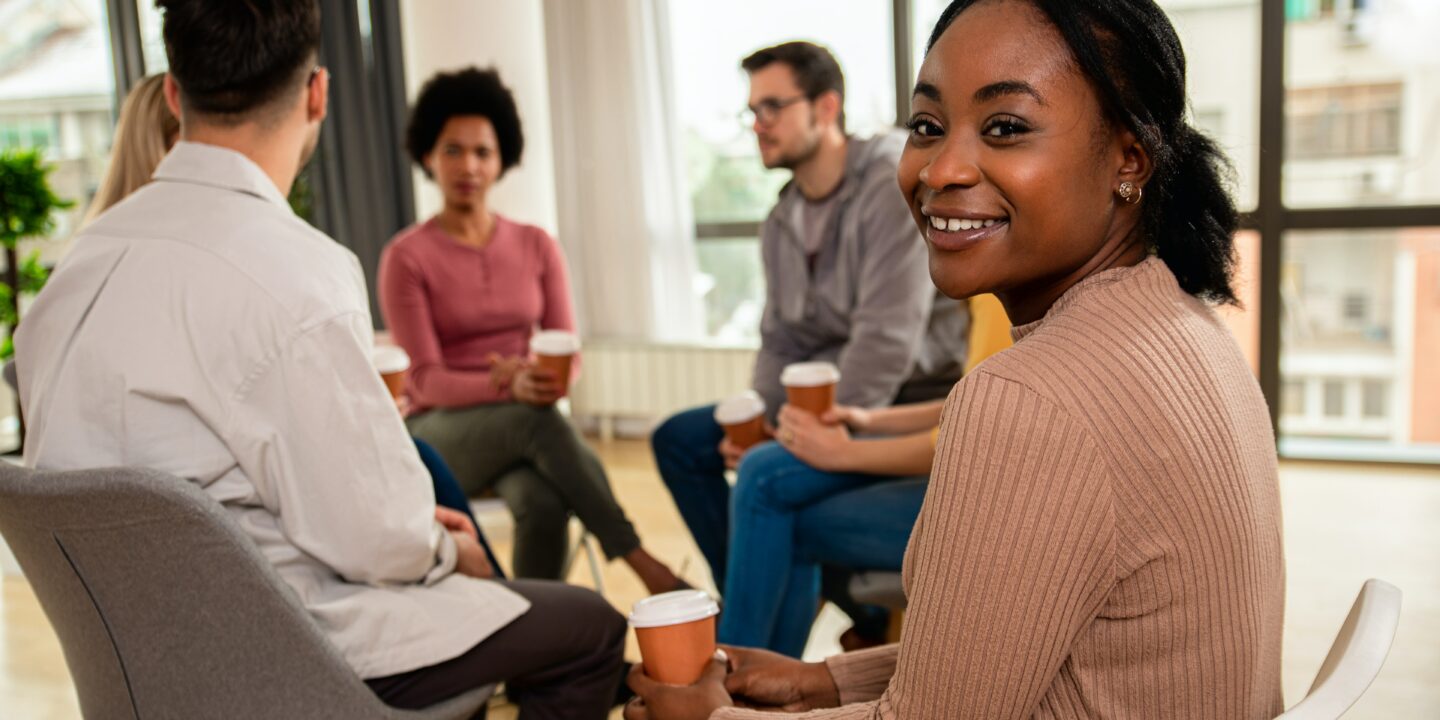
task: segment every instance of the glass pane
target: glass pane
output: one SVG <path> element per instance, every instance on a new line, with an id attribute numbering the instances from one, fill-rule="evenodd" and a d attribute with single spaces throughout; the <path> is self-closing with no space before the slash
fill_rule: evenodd
<path id="1" fill-rule="evenodd" d="M 69 0 L 65 2 L 3 2 L 5 26 L 0 31 L 0 149 L 37 149 L 54 168 L 49 175 L 50 188 L 58 197 L 75 202 L 72 209 L 58 213 L 56 230 L 48 237 L 27 239 L 19 245 L 21 259 L 38 250 L 43 264 L 52 265 L 62 256 L 68 239 L 78 227 L 102 177 L 113 135 L 113 74 L 107 20 L 102 0 Z M 16 443 L 13 395 L 0 383 L 0 447 L 11 447 Z"/>
<path id="2" fill-rule="evenodd" d="M 1440 228 L 1354 231 L 1308 231 L 1291 233 L 1285 237 L 1281 292 L 1283 300 L 1281 370 L 1283 378 L 1281 410 L 1281 450 L 1288 456 L 1440 461 L 1440 364 L 1433 359 L 1440 356 Z"/>
<path id="3" fill-rule="evenodd" d="M 1226 152 L 1236 169 L 1236 201 L 1241 210 L 1252 210 L 1256 206 L 1258 177 L 1260 0 L 1159 0 L 1178 32 L 1187 56 L 1189 92 L 1194 125 L 1217 141 Z M 914 66 L 918 71 L 925 44 L 948 0 L 912 0 Z"/>
<path id="4" fill-rule="evenodd" d="M 142 52 L 146 75 L 168 71 L 168 63 L 162 31 L 162 14 L 155 6 L 153 0 L 135 0 L 137 6 Z"/>
<path id="5" fill-rule="evenodd" d="M 1285 202 L 1292 206 L 1402 205 L 1440 202 L 1440 146 L 1433 131 L 1440 122 L 1440 54 L 1434 51 L 1434 39 L 1440 35 L 1440 4 L 1429 0 L 1395 0 L 1384 3 L 1362 0 L 1291 0 L 1287 5 Z"/>
<path id="6" fill-rule="evenodd" d="M 60 198 L 76 203 L 58 216 L 58 227 L 51 237 L 30 240 L 22 250 L 41 249 L 43 261 L 52 263 L 60 257 L 67 239 L 77 228 L 105 170 L 113 132 L 114 83 L 107 21 L 102 0 L 73 0 L 62 3 L 29 3 L 30 8 L 7 16 L 8 25 L 0 36 L 0 149 L 29 148 L 41 150 L 54 168 L 49 177 L 52 189 Z"/>
<path id="7" fill-rule="evenodd" d="M 759 325 L 764 303 L 765 287 L 758 239 L 753 237 L 705 239 L 697 242 L 697 257 L 700 270 L 698 285 L 704 296 L 707 312 L 707 330 L 712 339 L 725 342 L 753 344 L 758 342 Z"/>
<path id="8" fill-rule="evenodd" d="M 724 3 L 673 2 L 668 5 L 676 110 L 685 132 L 688 173 L 697 223 L 749 222 L 762 220 L 789 174 L 785 171 L 765 171 L 759 160 L 753 132 L 738 119 L 748 96 L 748 79 L 738 64 L 748 54 L 763 47 L 801 38 L 827 46 L 840 62 L 846 81 L 845 111 L 848 131 L 864 135 L 883 130 L 895 123 L 891 2 L 887 0 L 735 0 Z"/>

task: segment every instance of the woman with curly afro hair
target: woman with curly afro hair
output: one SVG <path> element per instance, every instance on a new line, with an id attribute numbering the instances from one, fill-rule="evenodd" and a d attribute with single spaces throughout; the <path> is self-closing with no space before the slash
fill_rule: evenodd
<path id="1" fill-rule="evenodd" d="M 633 526 L 614 497 L 601 463 L 555 406 L 565 381 L 528 361 L 529 341 L 536 330 L 575 330 L 566 266 L 559 244 L 541 228 L 515 222 L 493 211 L 487 202 L 490 189 L 521 160 L 525 140 L 514 98 L 495 71 L 470 68 L 436 75 L 424 85 L 412 111 L 406 142 L 410 157 L 441 190 L 445 206 L 436 216 L 400 232 L 384 249 L 378 286 L 382 310 L 395 339 L 412 358 L 407 387 L 412 410 L 407 420 L 411 433 L 438 448 L 470 496 L 492 488 L 507 502 L 517 522 L 513 566 L 516 577 L 559 579 L 565 559 L 569 514 L 574 513 L 599 540 L 608 558 L 624 558 L 652 593 L 683 587 L 681 580 L 643 548 Z"/>

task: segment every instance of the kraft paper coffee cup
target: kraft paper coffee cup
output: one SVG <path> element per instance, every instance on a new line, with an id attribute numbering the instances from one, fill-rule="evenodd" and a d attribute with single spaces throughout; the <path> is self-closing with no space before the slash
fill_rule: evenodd
<path id="1" fill-rule="evenodd" d="M 719 612 L 718 604 L 703 590 L 680 590 L 652 596 L 636 602 L 629 617 L 630 624 L 635 628 L 645 673 L 655 681 L 675 685 L 691 685 L 699 679 L 716 652 L 716 617 Z"/>
<path id="2" fill-rule="evenodd" d="M 786 388 L 788 404 L 807 411 L 819 417 L 835 405 L 835 390 L 840 378 L 840 371 L 834 364 L 826 362 L 807 362 L 788 365 L 782 372 L 781 381 Z"/>
<path id="3" fill-rule="evenodd" d="M 410 357 L 402 348 L 395 346 L 378 346 L 372 349 L 372 363 L 384 381 L 393 398 L 399 399 L 404 393 L 406 380 L 405 375 L 410 366 Z"/>
<path id="4" fill-rule="evenodd" d="M 559 395 L 567 395 L 573 357 L 580 351 L 580 342 L 578 336 L 573 333 L 565 331 L 544 331 L 535 334 L 531 340 L 530 349 L 535 358 L 536 366 L 550 370 L 554 375 L 559 388 Z"/>
<path id="5" fill-rule="evenodd" d="M 714 415 L 715 421 L 724 428 L 726 436 L 732 444 L 741 449 L 746 449 L 766 440 L 764 425 L 765 402 L 755 391 L 746 391 L 722 401 L 716 408 Z"/>

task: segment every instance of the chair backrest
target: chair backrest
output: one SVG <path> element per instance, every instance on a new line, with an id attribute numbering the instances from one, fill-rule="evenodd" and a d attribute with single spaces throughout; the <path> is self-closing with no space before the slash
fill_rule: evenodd
<path id="1" fill-rule="evenodd" d="M 1282 720 L 1334 720 L 1348 710 L 1364 693 L 1379 673 L 1393 642 L 1399 622 L 1402 592 L 1396 587 L 1379 579 L 1369 579 L 1363 586 L 1305 698 L 1281 716 Z"/>
<path id="2" fill-rule="evenodd" d="M 357 677 L 271 566 L 220 505 L 192 483 L 151 470 L 106 469 L 65 472 L 34 471 L 0 462 L 0 532 L 12 549 L 58 635 L 86 718 L 184 718 L 201 717 L 264 718 L 419 717 L 391 710 Z M 469 712 L 453 712 L 442 716 L 468 716 L 479 703 L 470 703 Z"/>

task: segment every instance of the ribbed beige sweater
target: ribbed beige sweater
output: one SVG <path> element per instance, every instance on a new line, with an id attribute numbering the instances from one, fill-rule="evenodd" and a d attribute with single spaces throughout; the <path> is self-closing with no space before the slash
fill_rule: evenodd
<path id="1" fill-rule="evenodd" d="M 1016 329 L 1017 345 L 985 362 L 957 386 L 946 407 L 932 482 L 907 552 L 903 574 L 910 605 L 900 645 L 834 657 L 827 662 L 846 707 L 809 713 L 804 718 L 1270 718 L 1282 711 L 1280 663 L 1284 574 L 1275 446 L 1264 399 L 1234 340 L 1212 310 L 1183 292 L 1164 263 L 1151 258 L 1138 266 L 1099 273 L 1068 291 L 1042 320 Z M 774 716 L 725 708 L 713 720 L 757 719 Z"/>

